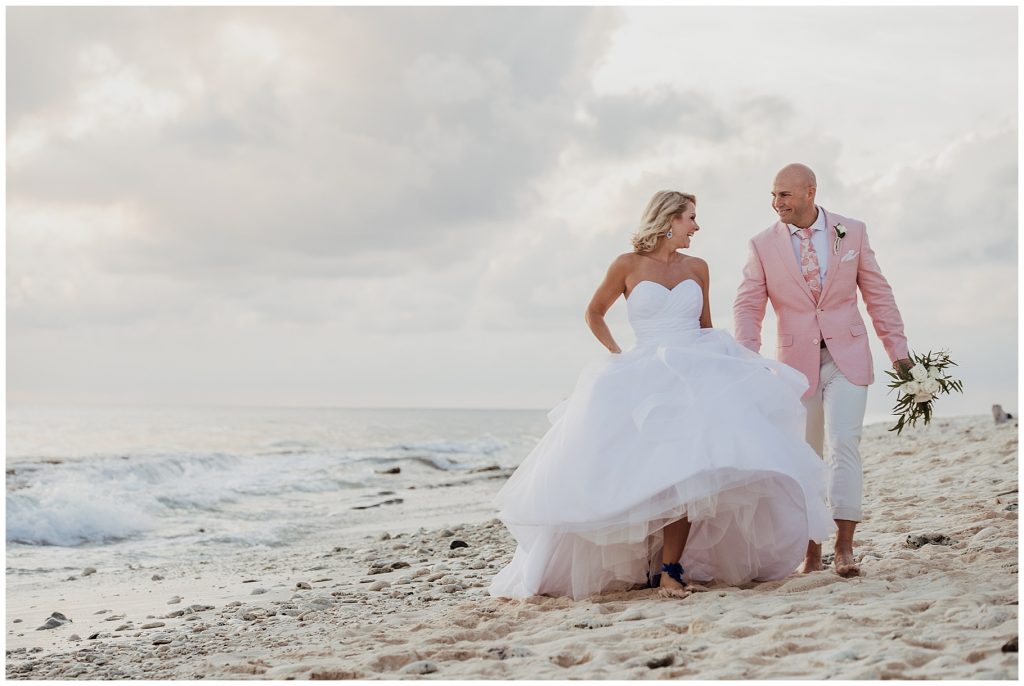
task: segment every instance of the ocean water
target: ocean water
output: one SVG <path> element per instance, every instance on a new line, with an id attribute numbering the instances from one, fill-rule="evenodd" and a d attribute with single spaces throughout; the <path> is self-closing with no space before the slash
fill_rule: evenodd
<path id="1" fill-rule="evenodd" d="M 185 557 L 219 556 L 240 548 L 289 546 L 360 520 L 358 507 L 375 504 L 410 487 L 436 486 L 487 467 L 515 467 L 549 426 L 544 411 L 206 408 L 9 408 L 7 422 L 6 530 L 8 574 L 79 569 L 82 557 L 128 564 L 147 564 Z M 400 474 L 380 473 L 398 466 Z"/>

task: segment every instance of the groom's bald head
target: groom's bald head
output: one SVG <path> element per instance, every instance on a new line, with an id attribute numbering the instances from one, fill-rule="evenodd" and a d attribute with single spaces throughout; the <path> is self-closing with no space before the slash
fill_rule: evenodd
<path id="1" fill-rule="evenodd" d="M 793 163 L 785 166 L 778 172 L 775 178 L 776 183 L 783 180 L 790 184 L 816 189 L 816 177 L 813 171 L 806 165 L 799 163 Z"/>
<path id="2" fill-rule="evenodd" d="M 814 173 L 808 166 L 798 163 L 792 163 L 782 168 L 775 176 L 772 191 L 772 206 L 784 223 L 803 227 L 811 225 L 818 213 L 815 206 L 816 178 Z"/>

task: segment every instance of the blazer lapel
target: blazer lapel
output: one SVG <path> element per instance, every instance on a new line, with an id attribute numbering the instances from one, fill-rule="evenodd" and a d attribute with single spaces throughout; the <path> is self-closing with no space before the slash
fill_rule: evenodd
<path id="1" fill-rule="evenodd" d="M 813 302 L 813 296 L 808 285 L 801 272 L 792 248 L 791 235 L 786 225 L 781 222 L 777 222 L 774 233 L 774 243 L 779 254 L 779 258 L 784 267 L 790 274 L 807 297 Z"/>
<path id="2" fill-rule="evenodd" d="M 828 211 L 822 208 L 825 218 L 826 225 L 825 230 L 827 237 L 827 252 L 828 268 L 822 292 L 819 298 L 819 302 L 823 302 L 830 290 L 831 285 L 836 279 L 842 266 L 841 255 L 836 255 L 833 249 L 835 244 L 836 234 L 834 227 L 834 219 L 829 215 Z"/>

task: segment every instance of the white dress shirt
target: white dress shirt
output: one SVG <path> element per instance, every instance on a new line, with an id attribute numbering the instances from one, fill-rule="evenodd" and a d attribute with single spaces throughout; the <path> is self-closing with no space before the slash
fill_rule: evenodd
<path id="1" fill-rule="evenodd" d="M 824 212 L 816 205 L 817 215 L 816 220 L 811 226 L 812 231 L 811 242 L 817 255 L 820 271 L 821 283 L 824 287 L 828 266 L 829 241 L 826 229 Z M 802 229 L 794 225 L 786 224 L 791 233 L 791 243 L 799 266 L 801 262 L 801 238 L 798 232 Z"/>

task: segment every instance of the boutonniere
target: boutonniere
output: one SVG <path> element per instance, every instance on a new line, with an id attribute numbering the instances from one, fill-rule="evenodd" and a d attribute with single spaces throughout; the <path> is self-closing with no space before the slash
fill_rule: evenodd
<path id="1" fill-rule="evenodd" d="M 836 236 L 834 243 L 834 254 L 838 254 L 840 249 L 841 241 L 846 235 L 846 229 L 841 222 L 833 226 Z"/>

